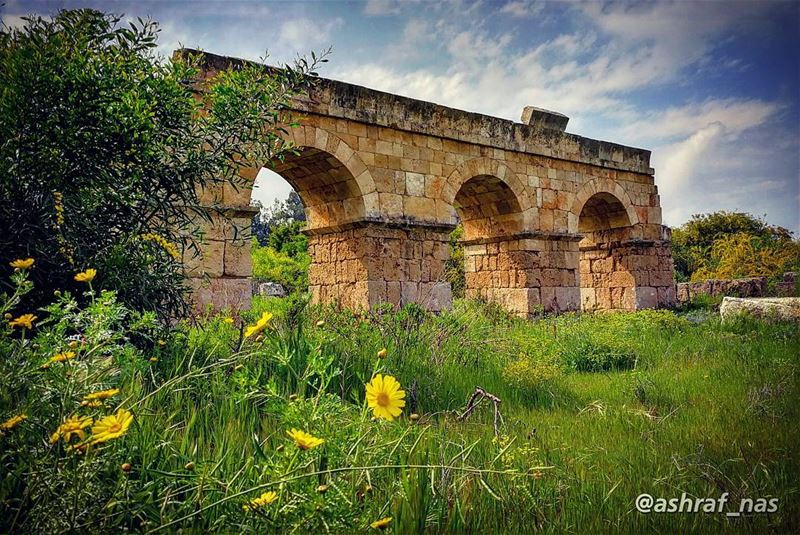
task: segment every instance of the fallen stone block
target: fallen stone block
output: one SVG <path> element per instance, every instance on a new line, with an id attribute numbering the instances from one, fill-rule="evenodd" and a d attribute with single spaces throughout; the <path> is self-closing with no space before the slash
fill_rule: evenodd
<path id="1" fill-rule="evenodd" d="M 771 320 L 788 321 L 792 321 L 800 323 L 800 298 L 791 297 L 783 298 L 741 298 L 725 297 L 720 307 L 720 314 L 723 320 L 727 320 L 742 314 L 748 314 L 755 317 Z"/>

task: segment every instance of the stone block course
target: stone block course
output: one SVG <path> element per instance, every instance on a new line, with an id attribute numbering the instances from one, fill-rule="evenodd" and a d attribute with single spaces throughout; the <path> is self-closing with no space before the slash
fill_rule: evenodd
<path id="1" fill-rule="evenodd" d="M 305 204 L 311 257 L 310 283 L 313 300 L 362 309 L 386 302 L 397 306 L 414 301 L 436 310 L 450 305 L 449 287 L 443 279 L 445 262 L 449 255 L 448 234 L 460 218 L 464 226 L 467 294 L 499 302 L 513 312 L 528 316 L 538 310 L 619 309 L 671 305 L 675 299 L 668 231 L 662 227 L 660 201 L 649 161 L 650 151 L 585 138 L 563 131 L 567 118 L 531 107 L 525 109 L 529 120 L 518 123 L 453 109 L 323 78 L 308 94 L 290 104 L 302 126 L 288 129 L 288 135 L 299 151 L 274 167 L 298 192 Z M 187 262 L 188 273 L 235 279 L 248 275 L 247 245 L 235 250 L 230 225 L 221 220 L 208 225 L 209 252 L 201 261 Z M 247 209 L 250 191 L 226 189 L 204 192 L 202 198 L 211 203 L 218 200 L 236 210 Z M 198 86 L 221 69 L 241 64 L 241 60 L 202 53 Z M 242 169 L 242 178 L 252 181 L 258 170 Z M 207 289 L 198 294 L 210 298 Z"/>

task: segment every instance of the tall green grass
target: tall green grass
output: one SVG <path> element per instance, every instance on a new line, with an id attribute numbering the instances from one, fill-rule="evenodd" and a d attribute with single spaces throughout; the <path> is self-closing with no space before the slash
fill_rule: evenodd
<path id="1" fill-rule="evenodd" d="M 696 323 L 670 312 L 556 316 L 532 322 L 511 318 L 496 307 L 459 300 L 452 311 L 436 316 L 411 305 L 396 313 L 388 308 L 362 314 L 305 305 L 299 297 L 257 300 L 240 323 L 226 324 L 220 316 L 175 331 L 150 367 L 120 373 L 121 388 L 136 416 L 135 428 L 113 449 L 114 463 L 131 462 L 130 474 L 111 469 L 93 485 L 105 485 L 103 511 L 72 527 L 89 530 L 208 531 L 253 533 L 305 531 L 343 533 L 369 529 L 370 522 L 391 515 L 390 529 L 399 533 L 664 532 L 790 532 L 798 530 L 798 366 L 800 339 L 797 326 L 746 321 L 722 324 L 715 317 Z M 682 494 L 715 498 L 728 491 L 734 504 L 742 497 L 781 499 L 778 513 L 731 518 L 717 514 L 641 514 L 633 505 L 640 492 L 671 499 Z M 404 417 L 393 422 L 373 421 L 364 404 L 364 385 L 376 370 L 396 376 L 408 394 Z M 491 404 L 486 402 L 463 422 L 456 419 L 477 385 L 502 399 L 500 435 L 495 437 Z M 241 327 L 267 311 L 275 314 L 271 329 L 260 342 L 242 340 Z M 301 453 L 285 434 L 291 428 L 301 428 L 326 441 L 322 447 Z M 278 491 L 279 499 L 261 512 L 243 512 L 242 505 L 266 490 Z M 375 357 L 382 348 L 388 349 L 385 360 Z"/>

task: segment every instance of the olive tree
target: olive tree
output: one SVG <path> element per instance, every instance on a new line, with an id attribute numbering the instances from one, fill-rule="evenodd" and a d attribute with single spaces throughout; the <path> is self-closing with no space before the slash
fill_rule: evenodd
<path id="1" fill-rule="evenodd" d="M 121 17 L 86 9 L 61 11 L 52 18 L 28 17 L 21 28 L 0 28 L 0 270 L 0 284 L 5 284 L 12 259 L 30 257 L 36 259 L 32 275 L 37 290 L 28 306 L 43 304 L 55 289 L 71 289 L 75 273 L 89 267 L 97 270 L 96 286 L 116 290 L 120 299 L 133 309 L 157 311 L 163 318 L 186 313 L 185 286 L 180 258 L 197 250 L 199 223 L 222 211 L 221 207 L 200 205 L 201 192 L 228 182 L 235 187 L 244 186 L 238 174 L 240 166 L 255 167 L 282 157 L 293 148 L 284 140 L 285 129 L 292 126 L 288 105 L 291 98 L 307 89 L 322 58 L 313 55 L 277 70 L 246 63 L 219 74 L 199 92 L 197 88 L 198 61 L 188 54 L 165 59 L 156 54 L 158 24 L 147 19 L 125 24 Z"/>

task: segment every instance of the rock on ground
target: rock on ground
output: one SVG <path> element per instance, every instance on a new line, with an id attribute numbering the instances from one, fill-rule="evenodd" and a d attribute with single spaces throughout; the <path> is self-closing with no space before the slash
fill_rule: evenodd
<path id="1" fill-rule="evenodd" d="M 743 298 L 725 297 L 720 307 L 720 313 L 723 320 L 729 319 L 743 313 L 748 313 L 753 316 L 766 319 L 785 320 L 794 321 L 800 323 L 800 298 L 795 297 L 775 298 Z"/>
<path id="2" fill-rule="evenodd" d="M 280 297 L 285 297 L 287 294 L 286 290 L 281 284 L 273 282 L 262 282 L 257 284 L 256 293 L 261 296 Z"/>

